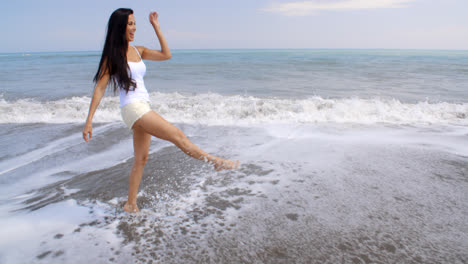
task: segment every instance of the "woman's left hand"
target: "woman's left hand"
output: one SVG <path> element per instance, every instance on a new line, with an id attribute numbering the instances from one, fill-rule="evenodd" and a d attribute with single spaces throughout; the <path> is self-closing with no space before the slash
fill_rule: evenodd
<path id="1" fill-rule="evenodd" d="M 154 12 L 150 12 L 149 19 L 150 23 L 154 26 L 158 28 L 160 27 L 158 19 L 158 14 L 155 10 Z"/>

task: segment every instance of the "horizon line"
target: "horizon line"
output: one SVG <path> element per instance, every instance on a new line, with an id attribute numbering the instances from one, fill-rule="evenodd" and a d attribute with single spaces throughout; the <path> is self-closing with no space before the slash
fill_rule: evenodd
<path id="1" fill-rule="evenodd" d="M 468 49 L 452 49 L 430 48 L 174 48 L 170 51 L 201 50 L 207 50 L 205 51 L 212 50 L 377 50 L 400 51 L 398 50 L 405 51 L 468 51 Z M 13 54 L 18 54 L 41 53 L 65 53 L 70 52 L 74 53 L 81 52 L 102 52 L 102 50 L 71 50 L 55 51 L 52 50 L 48 51 L 28 51 L 6 52 L 0 52 L 0 55 Z"/>

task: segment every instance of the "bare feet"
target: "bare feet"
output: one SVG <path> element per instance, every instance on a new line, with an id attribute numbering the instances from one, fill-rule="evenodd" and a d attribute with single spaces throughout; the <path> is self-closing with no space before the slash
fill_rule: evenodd
<path id="1" fill-rule="evenodd" d="M 132 204 L 128 203 L 128 200 L 123 207 L 124 211 L 125 211 L 129 213 L 134 213 L 139 212 L 139 209 L 137 205 L 136 204 Z"/>
<path id="2" fill-rule="evenodd" d="M 239 165 L 239 161 L 234 161 L 222 159 L 219 159 L 214 165 L 214 167 L 216 171 L 220 171 L 224 169 L 236 169 Z"/>

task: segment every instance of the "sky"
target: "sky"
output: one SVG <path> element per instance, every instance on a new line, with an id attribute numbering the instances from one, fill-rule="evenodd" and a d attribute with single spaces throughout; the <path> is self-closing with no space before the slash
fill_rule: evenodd
<path id="1" fill-rule="evenodd" d="M 124 7 L 133 8 L 137 26 L 134 45 L 140 45 L 152 48 L 160 48 L 156 36 L 148 20 L 149 11 L 158 11 L 162 31 L 166 38 L 171 49 L 241 49 L 245 48 L 258 49 L 315 48 L 335 49 L 340 48 L 363 49 L 449 49 L 468 50 L 468 0 L 275 0 L 169 0 L 164 1 L 136 0 L 132 1 L 112 0 L 82 0 L 78 1 L 56 0 L 11 0 L 2 2 L 0 53 L 59 51 L 95 51 L 102 50 L 107 22 L 112 12 L 117 8 Z"/>

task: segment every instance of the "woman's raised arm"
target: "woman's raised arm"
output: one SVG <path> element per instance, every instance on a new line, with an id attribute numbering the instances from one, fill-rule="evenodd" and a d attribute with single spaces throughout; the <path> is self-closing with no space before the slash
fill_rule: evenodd
<path id="1" fill-rule="evenodd" d="M 158 19 L 158 15 L 157 12 L 151 12 L 149 16 L 149 20 L 152 25 L 154 29 L 160 44 L 161 48 L 161 50 L 155 50 L 149 49 L 145 47 L 139 47 L 142 58 L 146 60 L 161 61 L 170 59 L 171 57 L 172 56 L 167 43 L 162 33 Z"/>

